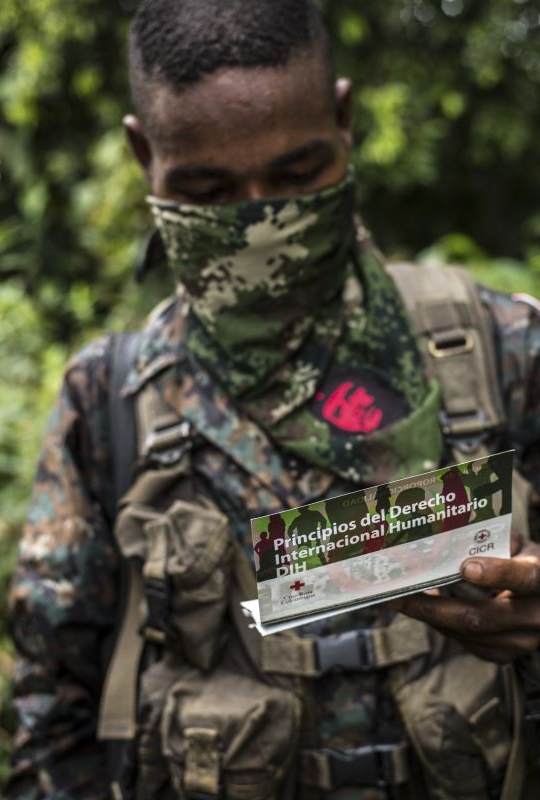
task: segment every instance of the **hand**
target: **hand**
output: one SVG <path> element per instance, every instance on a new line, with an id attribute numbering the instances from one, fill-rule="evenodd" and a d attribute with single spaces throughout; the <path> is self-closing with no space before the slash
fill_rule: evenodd
<path id="1" fill-rule="evenodd" d="M 391 604 L 394 609 L 429 624 L 444 634 L 455 638 L 469 651 L 483 659 L 499 663 L 509 662 L 537 651 L 540 646 L 540 545 L 529 543 L 510 559 L 482 557 L 467 558 L 461 565 L 461 577 L 470 584 L 492 591 L 492 595 L 477 599 L 467 599 L 422 593 L 401 599 Z"/>

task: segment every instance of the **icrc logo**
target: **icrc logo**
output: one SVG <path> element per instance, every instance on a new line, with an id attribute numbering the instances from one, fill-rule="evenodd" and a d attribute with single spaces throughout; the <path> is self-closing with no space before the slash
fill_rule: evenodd
<path id="1" fill-rule="evenodd" d="M 475 533 L 474 538 L 475 543 L 469 550 L 469 556 L 486 554 L 490 551 L 495 551 L 495 546 L 494 542 L 490 541 L 492 535 L 490 530 L 486 529 L 481 529 Z"/>
<path id="2" fill-rule="evenodd" d="M 477 544 L 481 544 L 489 540 L 491 536 L 490 530 L 485 529 L 478 531 L 475 535 L 474 540 Z"/>

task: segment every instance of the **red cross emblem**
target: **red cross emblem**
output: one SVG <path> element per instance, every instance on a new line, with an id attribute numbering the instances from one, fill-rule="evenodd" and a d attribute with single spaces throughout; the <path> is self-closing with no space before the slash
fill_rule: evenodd
<path id="1" fill-rule="evenodd" d="M 301 582 L 302 581 L 297 580 L 294 584 L 290 586 L 290 589 L 294 591 L 298 591 L 305 586 L 305 583 Z"/>
<path id="2" fill-rule="evenodd" d="M 476 542 L 479 543 L 485 542 L 486 540 L 490 538 L 490 532 L 486 530 L 482 530 L 476 534 L 475 539 Z"/>

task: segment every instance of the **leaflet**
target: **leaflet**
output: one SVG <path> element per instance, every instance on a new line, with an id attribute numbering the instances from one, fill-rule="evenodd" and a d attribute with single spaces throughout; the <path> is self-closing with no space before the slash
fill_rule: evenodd
<path id="1" fill-rule="evenodd" d="M 251 521 L 259 599 L 241 604 L 262 635 L 306 624 L 312 621 L 457 581 L 461 562 L 472 555 L 510 557 L 510 544 L 513 450 L 474 460 L 257 518 Z"/>

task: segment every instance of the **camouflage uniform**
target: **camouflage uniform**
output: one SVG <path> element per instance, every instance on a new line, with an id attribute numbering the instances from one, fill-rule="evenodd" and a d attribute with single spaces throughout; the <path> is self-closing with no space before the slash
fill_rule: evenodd
<path id="1" fill-rule="evenodd" d="M 108 395 L 111 339 L 106 337 L 84 350 L 70 364 L 43 446 L 11 596 L 13 631 L 20 653 L 16 678 L 16 699 L 21 725 L 15 741 L 14 770 L 4 796 L 11 799 L 100 800 L 108 796 L 105 748 L 95 740 L 96 716 L 102 683 L 106 644 L 117 617 L 119 562 L 111 530 L 112 489 Z M 253 419 L 253 403 L 232 398 L 209 372 L 194 361 L 186 345 L 189 321 L 180 295 L 154 315 L 143 335 L 135 365 L 125 384 L 125 392 L 134 394 L 148 381 L 153 382 L 167 402 L 201 434 L 192 468 L 198 481 L 229 517 L 233 532 L 251 553 L 249 518 L 331 496 L 384 478 L 377 459 L 392 452 L 391 441 L 366 452 L 370 469 L 363 475 L 352 475 L 348 465 L 323 464 L 315 449 L 304 451 L 295 447 L 306 423 L 273 438 L 271 425 Z M 482 296 L 493 313 L 509 427 L 508 441 L 499 443 L 516 449 L 522 469 L 540 488 L 540 315 L 527 304 L 484 290 Z M 318 745 L 340 749 L 378 742 L 397 742 L 402 736 L 402 726 L 383 674 L 328 674 L 313 685 Z M 317 627 L 318 634 L 387 623 L 385 612 L 377 608 L 336 617 Z M 398 352 L 408 332 L 392 324 L 382 339 L 385 352 Z M 336 434 L 331 413 L 317 415 L 318 396 L 313 395 L 311 416 L 319 431 L 325 424 L 328 438 Z M 392 478 L 418 471 L 420 453 L 398 465 L 390 458 Z M 376 788 L 335 794 L 360 800 L 383 800 L 385 793 Z M 409 392 L 408 405 L 423 405 L 432 392 L 426 384 L 415 399 Z M 342 452 L 347 455 L 348 432 L 340 427 Z M 440 457 L 438 444 L 423 460 Z"/>

